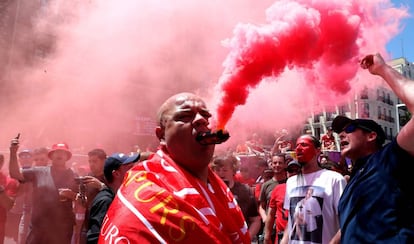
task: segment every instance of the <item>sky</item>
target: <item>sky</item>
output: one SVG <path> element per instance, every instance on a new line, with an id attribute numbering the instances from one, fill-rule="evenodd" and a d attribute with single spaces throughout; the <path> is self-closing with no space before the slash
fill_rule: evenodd
<path id="1" fill-rule="evenodd" d="M 387 45 L 387 50 L 392 58 L 404 57 L 410 62 L 414 62 L 414 0 L 391 0 L 397 6 L 403 5 L 409 8 L 410 17 L 402 20 L 403 28 L 400 33 L 393 38 Z"/>

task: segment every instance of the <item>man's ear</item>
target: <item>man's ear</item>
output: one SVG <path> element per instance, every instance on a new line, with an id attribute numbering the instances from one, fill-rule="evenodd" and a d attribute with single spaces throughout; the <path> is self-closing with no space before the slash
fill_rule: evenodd
<path id="1" fill-rule="evenodd" d="M 118 174 L 119 176 L 119 171 L 117 170 L 113 170 L 112 173 L 112 177 L 113 179 L 117 178 Z"/>
<path id="2" fill-rule="evenodd" d="M 161 126 L 157 126 L 155 129 L 155 132 L 157 137 L 161 142 L 164 141 L 165 137 L 164 128 L 161 128 Z"/>
<path id="3" fill-rule="evenodd" d="M 368 135 L 368 141 L 375 141 L 376 140 L 378 136 L 376 132 L 369 132 Z"/>

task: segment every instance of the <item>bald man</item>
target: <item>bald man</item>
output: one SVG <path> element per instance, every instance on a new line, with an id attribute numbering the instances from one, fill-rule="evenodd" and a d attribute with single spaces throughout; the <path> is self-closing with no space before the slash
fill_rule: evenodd
<path id="1" fill-rule="evenodd" d="M 241 211 L 228 188 L 224 183 L 209 167 L 215 148 L 214 144 L 202 143 L 195 138 L 210 131 L 209 120 L 211 116 L 204 101 L 198 96 L 190 93 L 180 93 L 169 98 L 160 108 L 158 114 L 158 125 L 155 131 L 160 142 L 158 150 L 154 156 L 132 168 L 127 174 L 103 222 L 99 243 L 113 243 L 119 241 L 134 243 L 196 243 L 201 240 L 205 243 L 250 243 L 249 233 Z"/>

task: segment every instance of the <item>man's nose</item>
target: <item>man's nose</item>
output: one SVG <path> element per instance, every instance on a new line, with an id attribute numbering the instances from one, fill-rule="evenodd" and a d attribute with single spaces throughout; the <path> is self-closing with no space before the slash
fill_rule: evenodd
<path id="1" fill-rule="evenodd" d="M 207 125 L 209 124 L 208 119 L 203 116 L 199 113 L 197 113 L 194 119 L 193 123 L 198 126 L 201 125 Z"/>

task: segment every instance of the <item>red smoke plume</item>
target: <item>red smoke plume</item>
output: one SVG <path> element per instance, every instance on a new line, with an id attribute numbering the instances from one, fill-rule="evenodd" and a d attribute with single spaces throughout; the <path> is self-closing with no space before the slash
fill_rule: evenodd
<path id="1" fill-rule="evenodd" d="M 358 0 L 346 1 L 306 0 L 297 1 L 284 0 L 275 2 L 267 11 L 267 24 L 258 26 L 250 24 L 240 24 L 235 28 L 233 37 L 227 43 L 231 50 L 224 63 L 224 71 L 219 80 L 220 99 L 217 109 L 217 128 L 223 129 L 231 117 L 237 106 L 245 104 L 251 89 L 255 88 L 264 78 L 269 77 L 277 78 L 287 68 L 293 68 L 303 70 L 303 80 L 318 87 L 324 87 L 338 94 L 347 93 L 350 89 L 350 80 L 354 78 L 358 70 L 358 59 L 369 51 L 383 51 L 386 43 L 377 43 L 372 34 L 376 31 L 379 35 L 382 27 L 396 24 L 400 18 L 406 15 L 404 10 L 392 8 L 388 1 L 374 0 L 362 2 Z"/>

